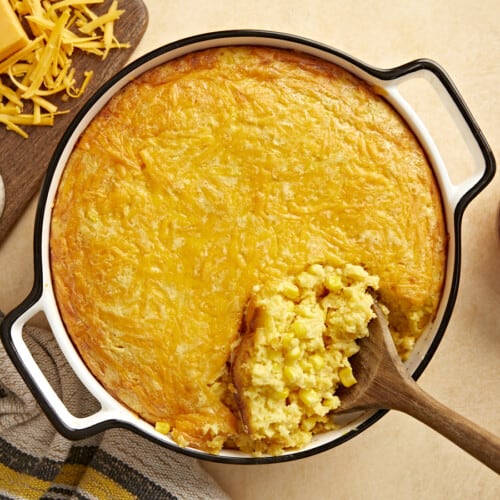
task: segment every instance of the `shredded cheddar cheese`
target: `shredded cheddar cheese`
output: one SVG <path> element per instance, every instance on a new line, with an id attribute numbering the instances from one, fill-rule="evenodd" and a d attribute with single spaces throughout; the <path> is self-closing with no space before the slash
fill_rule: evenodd
<path id="1" fill-rule="evenodd" d="M 106 59 L 111 49 L 129 47 L 129 43 L 121 43 L 115 38 L 114 25 L 125 10 L 118 9 L 118 0 L 113 0 L 105 13 L 98 15 L 89 8 L 94 4 L 103 4 L 105 0 L 65 0 L 54 2 L 47 0 L 8 0 L 12 10 L 21 22 L 29 38 L 29 44 L 0 61 L 0 120 L 7 128 L 27 138 L 29 134 L 21 127 L 29 125 L 49 126 L 54 124 L 54 116 L 69 112 L 61 109 L 51 100 L 51 96 L 62 94 L 62 99 L 77 98 L 83 94 L 93 75 L 93 71 L 84 71 L 78 86 L 76 71 L 71 62 L 75 49 Z"/>

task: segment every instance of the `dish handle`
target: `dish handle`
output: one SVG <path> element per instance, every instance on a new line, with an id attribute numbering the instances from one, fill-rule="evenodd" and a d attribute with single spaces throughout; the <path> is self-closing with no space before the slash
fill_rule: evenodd
<path id="1" fill-rule="evenodd" d="M 43 296 L 26 307 L 22 305 L 30 302 L 29 298 L 15 310 L 8 314 L 0 325 L 1 336 L 3 344 L 10 358 L 49 419 L 60 434 L 69 439 L 80 439 L 97 433 L 117 425 L 113 409 L 109 408 L 104 401 L 94 394 L 101 407 L 98 411 L 91 415 L 83 417 L 77 417 L 70 412 L 50 383 L 32 354 L 23 337 L 23 327 L 36 314 L 43 311 Z"/>
<path id="2" fill-rule="evenodd" d="M 435 91 L 453 120 L 474 160 L 474 171 L 464 180 L 456 185 L 452 181 L 447 177 L 448 187 L 451 195 L 450 200 L 458 213 L 462 213 L 469 202 L 488 184 L 495 174 L 496 166 L 494 155 L 487 141 L 462 96 L 446 71 L 435 61 L 428 59 L 418 59 L 388 71 L 391 79 L 395 79 L 396 85 L 416 76 L 424 78 L 432 87 Z"/>

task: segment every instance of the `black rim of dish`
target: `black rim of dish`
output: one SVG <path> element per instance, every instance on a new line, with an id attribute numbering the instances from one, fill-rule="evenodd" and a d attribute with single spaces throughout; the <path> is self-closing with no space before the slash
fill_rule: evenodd
<path id="1" fill-rule="evenodd" d="M 441 322 L 435 336 L 413 375 L 417 380 L 431 360 L 441 340 L 450 318 L 457 297 L 459 281 L 461 256 L 461 238 L 460 231 L 463 212 L 472 199 L 484 189 L 494 176 L 496 167 L 492 152 L 486 140 L 454 84 L 443 69 L 432 60 L 418 59 L 391 69 L 381 69 L 370 66 L 336 49 L 309 39 L 285 33 L 247 29 L 205 33 L 170 43 L 148 53 L 134 61 L 117 73 L 95 92 L 76 115 L 61 139 L 51 159 L 41 190 L 36 214 L 34 234 L 34 286 L 25 300 L 7 315 L 1 325 L 1 332 L 3 344 L 11 359 L 47 416 L 59 433 L 70 439 L 80 439 L 116 427 L 127 428 L 160 445 L 195 458 L 223 463 L 242 464 L 257 464 L 285 462 L 314 455 L 337 446 L 351 439 L 378 421 L 388 410 L 380 410 L 364 421 L 354 430 L 320 446 L 279 456 L 267 456 L 261 457 L 212 455 L 190 448 L 185 448 L 158 440 L 130 424 L 111 419 L 81 430 L 68 427 L 59 417 L 56 411 L 41 393 L 24 364 L 11 339 L 11 328 L 14 322 L 41 298 L 43 285 L 42 262 L 42 232 L 44 215 L 47 208 L 47 199 L 53 176 L 63 151 L 78 125 L 99 99 L 114 85 L 135 70 L 158 57 L 174 50 L 206 42 L 220 41 L 223 46 L 225 40 L 233 39 L 236 45 L 239 39 L 257 38 L 262 46 L 267 39 L 270 45 L 277 41 L 289 42 L 330 54 L 358 68 L 365 73 L 381 80 L 392 80 L 420 70 L 431 71 L 441 82 L 458 108 L 477 142 L 485 161 L 484 175 L 460 198 L 453 215 L 454 233 L 454 261 L 449 295 Z"/>

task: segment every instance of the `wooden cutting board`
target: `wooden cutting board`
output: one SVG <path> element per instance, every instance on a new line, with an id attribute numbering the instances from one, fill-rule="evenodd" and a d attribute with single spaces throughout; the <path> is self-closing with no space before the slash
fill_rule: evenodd
<path id="1" fill-rule="evenodd" d="M 57 116 L 53 127 L 24 127 L 30 138 L 26 139 L 0 125 L 0 171 L 5 187 L 5 210 L 0 216 L 0 245 L 11 229 L 22 214 L 29 202 L 38 191 L 52 155 L 66 128 L 89 97 L 110 77 L 125 65 L 144 33 L 147 25 L 148 17 L 147 9 L 141 0 L 122 0 L 118 6 L 125 11 L 115 25 L 115 32 L 119 41 L 130 43 L 130 49 L 113 49 L 105 60 L 89 54 L 76 54 L 72 61 L 79 75 L 81 70 L 93 70 L 94 74 L 83 96 L 78 99 L 72 99 L 66 103 L 54 101 L 61 109 L 69 109 L 70 113 Z M 104 5 L 108 6 L 107 0 Z"/>

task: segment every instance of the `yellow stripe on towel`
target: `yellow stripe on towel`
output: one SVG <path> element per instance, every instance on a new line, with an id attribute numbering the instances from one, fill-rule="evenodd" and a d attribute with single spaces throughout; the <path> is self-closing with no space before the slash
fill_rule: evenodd
<path id="1" fill-rule="evenodd" d="M 67 485 L 78 486 L 79 490 L 83 495 L 87 494 L 96 498 L 118 498 L 121 500 L 133 499 L 138 498 L 110 478 L 94 469 L 90 466 L 85 466 L 81 464 L 64 464 L 54 480 L 54 486 L 58 486 L 63 487 Z"/>
<path id="2" fill-rule="evenodd" d="M 79 485 L 82 478 L 85 474 L 86 470 L 88 466 L 81 464 L 63 464 L 60 469 L 57 475 L 54 479 L 53 483 L 58 486 L 75 486 Z"/>
<path id="3" fill-rule="evenodd" d="M 89 466 L 85 466 L 85 472 L 78 483 L 78 487 L 83 494 L 87 493 L 96 498 L 119 498 L 120 500 L 124 500 L 138 498 L 107 476 L 97 471 Z M 74 468 L 76 469 L 73 474 L 76 475 L 82 469 L 81 465 L 66 464 L 62 467 L 63 477 L 66 475 L 71 475 L 71 469 Z"/>
<path id="4" fill-rule="evenodd" d="M 122 500 L 131 500 L 137 497 L 108 477 L 89 466 L 78 464 L 64 464 L 53 482 L 42 480 L 28 474 L 16 471 L 0 463 L 0 495 L 11 497 L 20 497 L 27 500 L 37 500 L 52 487 L 74 489 L 78 487 L 79 492 L 85 496 L 97 498 L 118 498 Z"/>
<path id="5" fill-rule="evenodd" d="M 24 473 L 18 472 L 0 463 L 0 475 L 1 479 L 0 484 L 0 494 L 3 494 L 9 497 L 21 497 L 30 500 L 38 500 L 46 491 L 50 487 L 50 482 L 42 480 Z"/>

